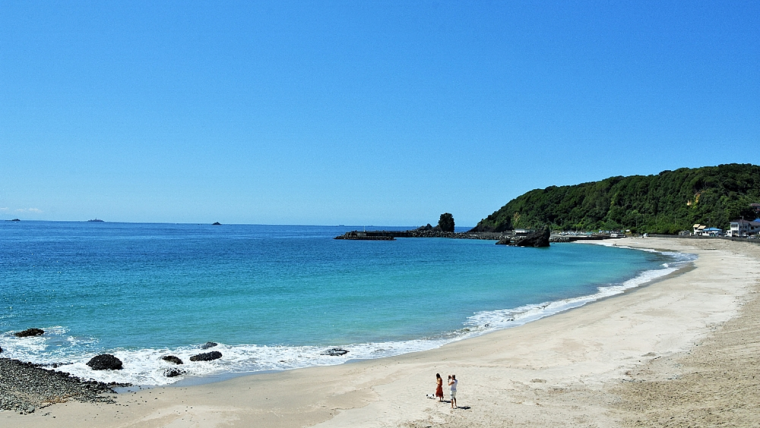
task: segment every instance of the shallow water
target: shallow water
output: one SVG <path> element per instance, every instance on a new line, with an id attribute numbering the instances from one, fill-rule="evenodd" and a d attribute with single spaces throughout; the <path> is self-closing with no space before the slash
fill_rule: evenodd
<path id="1" fill-rule="evenodd" d="M 68 363 L 60 369 L 100 380 L 155 385 L 177 381 L 162 376 L 168 364 L 159 359 L 170 352 L 183 359 L 190 376 L 283 369 L 340 363 L 353 358 L 375 358 L 426 349 L 496 329 L 514 326 L 613 294 L 673 271 L 677 264 L 689 261 L 689 256 L 588 245 L 556 244 L 547 249 L 515 248 L 494 245 L 494 241 L 408 238 L 394 241 L 348 241 L 331 239 L 356 227 L 87 223 L 65 222 L 1 222 L 0 229 L 0 343 L 4 356 L 44 363 Z M 89 358 L 101 352 L 112 352 L 125 362 L 123 372 L 92 372 L 84 365 Z M 206 340 L 217 342 L 224 357 L 214 362 L 186 364 Z M 30 327 L 42 327 L 47 333 L 40 338 L 16 339 L 10 333 Z M 346 357 L 332 357 L 319 354 L 332 345 L 350 350 Z"/>

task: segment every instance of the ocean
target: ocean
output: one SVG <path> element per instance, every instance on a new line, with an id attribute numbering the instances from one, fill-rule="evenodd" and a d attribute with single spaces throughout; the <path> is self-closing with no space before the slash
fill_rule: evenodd
<path id="1" fill-rule="evenodd" d="M 575 244 L 557 244 L 541 249 L 497 246 L 491 241 L 426 238 L 404 238 L 393 241 L 351 241 L 331 239 L 356 227 L 239 225 L 151 224 L 79 222 L 2 221 L 0 229 L 0 356 L 43 364 L 63 364 L 56 369 L 85 378 L 150 386 L 248 373 L 344 363 L 351 360 L 378 358 L 439 347 L 444 344 L 501 329 L 510 328 L 619 293 L 665 275 L 694 259 L 692 255 Z M 92 371 L 85 363 L 99 353 L 113 353 L 125 363 L 122 371 Z M 202 351 L 198 347 L 211 340 L 224 357 L 212 362 L 189 362 L 189 357 Z M 160 359 L 169 354 L 182 358 L 187 375 L 167 378 L 163 372 L 174 365 Z M 45 335 L 33 338 L 16 338 L 12 333 L 32 327 L 43 328 Z M 338 346 L 350 352 L 340 357 L 322 355 L 325 350 Z M 410 227 L 371 227 L 386 230 L 404 230 Z"/>

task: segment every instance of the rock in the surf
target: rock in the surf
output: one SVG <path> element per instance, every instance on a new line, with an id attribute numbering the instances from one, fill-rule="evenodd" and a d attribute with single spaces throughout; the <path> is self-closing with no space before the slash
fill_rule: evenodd
<path id="1" fill-rule="evenodd" d="M 89 366 L 94 370 L 120 370 L 123 368 L 121 360 L 114 356 L 110 354 L 102 354 L 92 358 L 87 364 Z"/>
<path id="2" fill-rule="evenodd" d="M 184 363 L 183 362 L 180 358 L 173 355 L 162 356 L 162 360 L 173 363 L 178 365 L 182 365 Z"/>
<path id="3" fill-rule="evenodd" d="M 340 348 L 331 348 L 321 353 L 321 355 L 336 356 L 342 356 L 348 353 L 350 351 Z"/>
<path id="4" fill-rule="evenodd" d="M 167 377 L 174 377 L 182 375 L 186 373 L 185 370 L 184 370 L 177 368 L 169 368 L 171 369 L 166 369 L 163 374 Z"/>
<path id="5" fill-rule="evenodd" d="M 29 328 L 29 329 L 19 332 L 13 333 L 17 337 L 30 337 L 39 336 L 44 334 L 44 330 L 36 328 Z"/>
<path id="6" fill-rule="evenodd" d="M 222 357 L 222 353 L 218 351 L 213 351 L 211 352 L 198 354 L 190 357 L 191 362 L 192 361 L 210 361 L 218 359 Z"/>
<path id="7" fill-rule="evenodd" d="M 208 349 L 217 346 L 218 344 L 214 342 L 207 342 L 199 347 L 201 348 L 199 349 Z"/>

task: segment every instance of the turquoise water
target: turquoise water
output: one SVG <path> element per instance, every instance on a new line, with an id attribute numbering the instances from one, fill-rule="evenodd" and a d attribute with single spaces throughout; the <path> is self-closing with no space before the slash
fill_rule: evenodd
<path id="1" fill-rule="evenodd" d="M 0 342 L 4 356 L 44 363 L 69 363 L 60 369 L 85 377 L 150 385 L 172 382 L 162 374 L 167 365 L 159 357 L 170 352 L 187 360 L 205 341 L 218 341 L 223 360 L 186 366 L 190 376 L 291 368 L 340 363 L 350 358 L 373 358 L 438 347 L 444 343 L 501 328 L 510 327 L 617 293 L 673 270 L 675 264 L 689 261 L 684 256 L 589 245 L 556 244 L 547 249 L 499 247 L 492 241 L 408 238 L 394 241 L 345 241 L 332 238 L 356 227 L 87 223 L 65 222 L 0 222 Z M 114 353 L 126 363 L 123 372 L 91 372 L 84 364 L 90 357 L 103 352 Z M 16 340 L 11 332 L 37 326 L 49 332 L 44 337 Z M 323 356 L 319 353 L 335 345 L 351 351 L 344 357 Z"/>

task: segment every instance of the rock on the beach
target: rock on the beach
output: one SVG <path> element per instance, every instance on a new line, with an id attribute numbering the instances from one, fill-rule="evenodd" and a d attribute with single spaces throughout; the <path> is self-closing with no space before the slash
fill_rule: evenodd
<path id="1" fill-rule="evenodd" d="M 39 336 L 44 334 L 44 331 L 41 329 L 35 328 L 31 328 L 20 332 L 13 333 L 17 337 L 28 337 Z"/>
<path id="2" fill-rule="evenodd" d="M 208 349 L 217 346 L 218 344 L 214 342 L 207 342 L 199 347 L 201 348 L 199 349 Z"/>
<path id="3" fill-rule="evenodd" d="M 94 370 L 120 370 L 123 368 L 121 360 L 114 356 L 110 354 L 102 354 L 92 358 L 87 364 L 89 366 Z"/>
<path id="4" fill-rule="evenodd" d="M 180 358 L 173 355 L 167 355 L 169 356 L 164 356 L 163 355 L 162 360 L 173 363 L 178 365 L 182 365 L 184 363 L 183 362 Z"/>
<path id="5" fill-rule="evenodd" d="M 211 352 L 198 354 L 190 357 L 191 362 L 192 361 L 210 361 L 218 359 L 222 357 L 222 353 L 218 351 L 213 351 Z"/>
<path id="6" fill-rule="evenodd" d="M 169 368 L 171 369 L 166 369 L 163 374 L 167 377 L 174 377 L 182 375 L 186 373 L 185 370 L 184 370 L 177 368 Z"/>
<path id="7" fill-rule="evenodd" d="M 350 351 L 339 348 L 331 348 L 321 353 L 321 355 L 336 356 L 341 356 L 346 354 Z"/>

